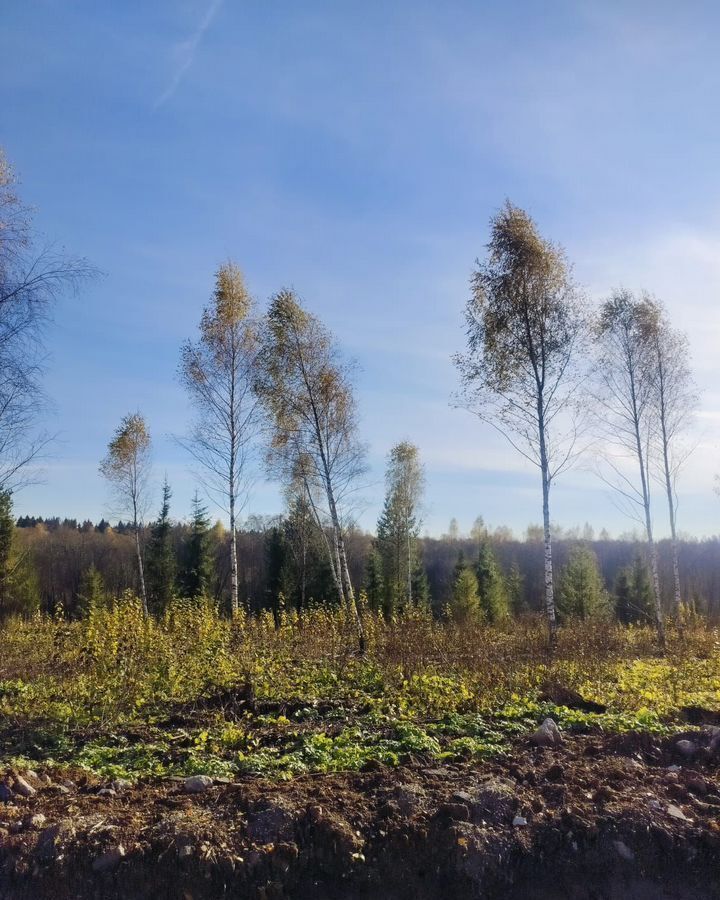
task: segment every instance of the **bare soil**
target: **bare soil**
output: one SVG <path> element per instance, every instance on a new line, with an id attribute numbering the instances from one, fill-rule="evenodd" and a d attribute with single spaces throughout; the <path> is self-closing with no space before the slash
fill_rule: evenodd
<path id="1" fill-rule="evenodd" d="M 146 780 L 129 787 L 107 784 L 76 771 L 5 772 L 7 786 L 19 773 L 37 790 L 32 797 L 0 800 L 0 900 L 81 900 L 85 898 L 202 900 L 227 897 L 261 900 L 312 900 L 520 898 L 591 900 L 720 898 L 720 766 L 710 754 L 697 753 L 691 762 L 678 751 L 677 740 L 636 733 L 620 736 L 594 734 L 568 737 L 560 747 L 545 750 L 521 741 L 502 759 L 481 763 L 438 764 L 417 757 L 401 768 L 374 767 L 361 773 L 303 776 L 278 784 L 250 777 L 230 783 L 217 783 L 197 795 L 186 793 L 184 779 Z"/>

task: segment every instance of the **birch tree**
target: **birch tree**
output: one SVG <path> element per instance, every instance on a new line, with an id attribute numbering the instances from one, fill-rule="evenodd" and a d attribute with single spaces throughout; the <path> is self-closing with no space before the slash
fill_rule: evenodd
<path id="1" fill-rule="evenodd" d="M 50 441 L 51 436 L 36 429 L 37 418 L 48 402 L 41 385 L 44 363 L 43 334 L 55 302 L 61 295 L 74 290 L 95 271 L 85 260 L 69 257 L 49 244 L 44 244 L 33 227 L 32 211 L 22 201 L 17 192 L 17 177 L 0 147 L 0 490 L 12 490 L 32 480 L 28 470 Z"/>
<path id="2" fill-rule="evenodd" d="M 258 406 L 253 387 L 258 347 L 258 336 L 253 301 L 246 288 L 241 271 L 230 261 L 217 271 L 214 295 L 201 317 L 199 341 L 186 341 L 181 350 L 180 376 L 196 411 L 196 417 L 189 438 L 179 440 L 200 466 L 200 476 L 210 496 L 228 514 L 230 529 L 231 609 L 234 614 L 239 609 L 238 586 L 237 517 L 245 505 L 250 487 L 250 458 L 253 440 L 257 434 Z"/>
<path id="3" fill-rule="evenodd" d="M 654 305 L 656 314 L 650 338 L 652 359 L 654 367 L 653 412 L 657 421 L 658 469 L 667 499 L 671 537 L 675 609 L 678 614 L 682 605 L 677 533 L 677 512 L 678 506 L 677 483 L 679 474 L 689 455 L 689 449 L 683 438 L 694 417 L 698 402 L 690 365 L 689 343 L 686 335 L 672 326 L 662 305 L 654 300 L 648 300 Z"/>
<path id="4" fill-rule="evenodd" d="M 542 237 L 530 215 L 508 202 L 491 220 L 491 237 L 485 262 L 479 262 L 472 278 L 472 294 L 466 309 L 467 351 L 455 357 L 463 382 L 459 402 L 503 435 L 519 454 L 539 469 L 541 477 L 544 545 L 544 604 L 551 646 L 555 645 L 557 632 L 550 519 L 550 492 L 555 479 L 576 460 L 581 423 L 580 389 L 584 378 L 580 361 L 586 330 L 584 307 L 563 250 Z"/>
<path id="5" fill-rule="evenodd" d="M 352 367 L 343 361 L 332 335 L 316 317 L 307 312 L 294 292 L 284 289 L 272 298 L 263 331 L 256 388 L 267 412 L 270 432 L 269 463 L 288 485 L 300 484 L 324 539 L 338 597 L 349 608 L 355 619 L 360 649 L 364 653 L 364 632 L 349 571 L 344 532 L 360 475 L 365 471 L 365 448 L 358 439 L 356 407 L 352 384 Z"/>
<path id="6" fill-rule="evenodd" d="M 657 327 L 657 309 L 647 296 L 637 298 L 629 291 L 617 290 L 602 306 L 597 327 L 599 354 L 596 369 L 599 430 L 603 448 L 600 476 L 614 490 L 618 507 L 644 528 L 650 566 L 655 624 L 660 642 L 664 644 L 665 634 L 659 580 L 657 554 L 652 522 L 650 469 L 653 444 L 657 434 L 654 406 L 656 395 L 656 361 L 654 353 L 654 337 Z M 634 467 L 636 474 L 627 466 L 629 462 Z"/>
<path id="7" fill-rule="evenodd" d="M 144 419 L 139 412 L 124 416 L 108 446 L 107 453 L 99 467 L 101 474 L 107 479 L 115 494 L 119 513 L 129 515 L 134 535 L 137 567 L 144 613 L 149 614 L 140 535 L 141 526 L 148 506 L 148 484 L 151 467 L 150 459 L 151 439 Z"/>

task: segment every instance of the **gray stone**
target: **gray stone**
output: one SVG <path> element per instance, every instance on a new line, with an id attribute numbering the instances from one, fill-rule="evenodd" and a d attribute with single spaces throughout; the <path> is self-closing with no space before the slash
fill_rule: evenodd
<path id="1" fill-rule="evenodd" d="M 195 775 L 189 777 L 184 780 L 184 790 L 189 793 L 201 793 L 213 786 L 213 779 L 205 775 Z"/>
<path id="2" fill-rule="evenodd" d="M 554 747 L 562 744 L 563 740 L 562 735 L 555 721 L 550 718 L 546 718 L 537 730 L 530 737 L 531 742 L 540 747 Z"/>
<path id="3" fill-rule="evenodd" d="M 523 827 L 528 825 L 528 820 L 522 816 L 518 815 L 514 817 L 512 824 L 516 827 Z"/>
<path id="4" fill-rule="evenodd" d="M 4 782 L 0 782 L 0 802 L 7 802 L 13 799 L 14 794 L 10 787 Z"/>
<path id="5" fill-rule="evenodd" d="M 690 758 L 696 754 L 698 750 L 697 745 L 692 741 L 684 739 L 678 741 L 675 746 L 679 753 L 685 757 Z"/>
<path id="6" fill-rule="evenodd" d="M 634 853 L 623 841 L 617 840 L 613 842 L 617 853 L 623 860 L 632 861 L 636 858 Z"/>
<path id="7" fill-rule="evenodd" d="M 131 781 L 124 779 L 119 778 L 114 780 L 113 780 L 109 786 L 112 790 L 119 794 L 131 789 L 133 785 Z"/>
<path id="8" fill-rule="evenodd" d="M 13 789 L 15 793 L 23 797 L 28 798 L 34 796 L 36 793 L 36 789 L 29 784 L 25 779 L 20 776 L 16 776 L 14 780 Z"/>
<path id="9" fill-rule="evenodd" d="M 679 820 L 688 822 L 691 821 L 683 812 L 680 808 L 675 805 L 671 804 L 667 808 L 667 813 L 672 817 Z"/>
<path id="10" fill-rule="evenodd" d="M 112 798 L 116 797 L 116 791 L 110 788 L 101 788 L 98 792 L 98 796 L 108 798 Z"/>
<path id="11" fill-rule="evenodd" d="M 126 851 L 122 845 L 118 846 L 107 851 L 95 859 L 92 866 L 93 871 L 100 873 L 106 873 L 114 870 L 120 863 L 126 855 Z"/>

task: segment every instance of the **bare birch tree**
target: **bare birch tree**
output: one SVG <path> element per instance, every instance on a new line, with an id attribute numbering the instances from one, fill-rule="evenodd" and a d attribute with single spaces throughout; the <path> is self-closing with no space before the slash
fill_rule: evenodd
<path id="1" fill-rule="evenodd" d="M 130 515 L 135 539 L 136 557 L 143 609 L 148 615 L 148 606 L 140 534 L 143 521 L 148 508 L 148 484 L 151 468 L 150 456 L 151 440 L 144 418 L 139 412 L 124 416 L 108 446 L 108 450 L 98 469 L 111 485 L 116 497 L 118 512 Z"/>
<path id="2" fill-rule="evenodd" d="M 264 326 L 256 388 L 268 414 L 271 430 L 269 461 L 287 484 L 301 484 L 308 503 L 323 535 L 338 596 L 349 608 L 355 619 L 361 653 L 365 646 L 363 627 L 349 572 L 344 534 L 347 513 L 360 476 L 365 470 L 365 447 L 358 441 L 356 408 L 351 379 L 353 369 L 343 361 L 331 334 L 316 317 L 307 312 L 294 292 L 284 289 L 272 298 Z"/>
<path id="3" fill-rule="evenodd" d="M 37 417 L 48 403 L 41 382 L 44 366 L 43 333 L 55 301 L 64 293 L 76 290 L 80 283 L 95 272 L 86 261 L 69 257 L 51 245 L 43 245 L 33 227 L 32 212 L 17 195 L 17 178 L 0 147 L 0 490 L 12 490 L 32 480 L 28 469 L 49 442 L 50 435 L 36 432 Z"/>
<path id="4" fill-rule="evenodd" d="M 253 388 L 257 355 L 257 323 L 254 317 L 254 305 L 239 268 L 230 261 L 217 272 L 214 294 L 201 319 L 199 341 L 186 341 L 181 350 L 180 377 L 198 414 L 189 437 L 180 441 L 201 467 L 201 478 L 211 497 L 229 516 L 231 569 L 231 608 L 234 615 L 239 609 L 238 588 L 237 517 L 247 501 L 250 484 L 250 457 L 258 423 L 258 404 Z"/>
<path id="5" fill-rule="evenodd" d="M 618 507 L 639 523 L 645 531 L 651 573 L 655 622 L 660 642 L 664 644 L 665 634 L 659 580 L 656 543 L 654 539 L 651 505 L 651 456 L 657 433 L 654 405 L 656 398 L 656 363 L 653 339 L 657 329 L 657 308 L 646 296 L 637 298 L 627 290 L 617 290 L 602 306 L 597 327 L 599 354 L 596 368 L 598 415 L 603 448 L 600 475 L 607 484 L 614 489 Z M 627 469 L 628 459 L 635 467 L 638 476 L 633 476 Z"/>
<path id="6" fill-rule="evenodd" d="M 551 646 L 555 646 L 557 629 L 554 588 L 550 512 L 550 489 L 556 478 L 576 460 L 581 420 L 580 389 L 584 376 L 579 362 L 586 331 L 584 307 L 562 249 L 541 237 L 531 216 L 508 202 L 492 219 L 487 261 L 478 264 L 472 279 L 472 294 L 466 309 L 468 351 L 455 357 L 463 383 L 458 402 L 501 433 L 525 459 L 541 470 L 545 580 L 545 609 Z"/>
<path id="7" fill-rule="evenodd" d="M 682 603 L 677 535 L 677 510 L 678 506 L 677 483 L 679 474 L 690 453 L 690 448 L 683 441 L 683 436 L 693 420 L 698 404 L 698 399 L 690 366 L 690 351 L 687 336 L 672 326 L 662 305 L 654 299 L 646 298 L 655 308 L 654 326 L 650 335 L 652 359 L 654 367 L 653 413 L 657 420 L 658 464 L 659 475 L 667 497 L 671 538 L 674 590 L 674 604 L 676 613 L 680 612 Z"/>

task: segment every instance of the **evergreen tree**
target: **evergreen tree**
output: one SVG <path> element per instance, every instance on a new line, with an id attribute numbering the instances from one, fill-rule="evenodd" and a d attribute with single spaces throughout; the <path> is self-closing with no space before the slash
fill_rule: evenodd
<path id="1" fill-rule="evenodd" d="M 424 471 L 419 459 L 418 447 L 404 440 L 393 447 L 389 454 L 386 478 L 387 489 L 382 513 L 378 524 L 376 545 L 381 557 L 385 592 L 384 606 L 387 616 L 402 609 L 416 601 L 413 592 L 415 570 L 419 564 L 418 551 L 418 534 L 420 526 L 419 510 L 424 488 Z"/>
<path id="2" fill-rule="evenodd" d="M 458 570 L 454 581 L 452 598 L 450 608 L 450 613 L 455 622 L 462 624 L 481 618 L 480 599 L 478 595 L 478 588 L 477 577 L 471 568 L 464 566 Z"/>
<path id="3" fill-rule="evenodd" d="M 384 608 L 385 590 L 382 567 L 382 560 L 379 551 L 374 543 L 367 558 L 365 572 L 365 576 L 363 588 L 366 596 L 369 608 L 375 611 L 379 611 Z"/>
<path id="4" fill-rule="evenodd" d="M 106 596 L 104 584 L 101 574 L 93 563 L 85 572 L 80 585 L 77 608 L 79 615 L 84 617 L 88 615 L 91 610 L 100 608 L 106 604 Z"/>
<path id="5" fill-rule="evenodd" d="M 36 574 L 27 556 L 18 551 L 15 539 L 15 526 L 13 512 L 12 495 L 10 491 L 0 491 L 0 620 L 14 614 L 25 615 L 33 614 L 39 607 L 39 593 Z"/>
<path id="6" fill-rule="evenodd" d="M 609 609 L 608 595 L 599 569 L 596 554 L 586 546 L 576 546 L 570 552 L 567 565 L 561 570 L 558 594 L 558 612 L 563 619 L 576 618 L 583 619 L 601 616 L 607 613 Z"/>
<path id="7" fill-rule="evenodd" d="M 413 603 L 416 607 L 430 610 L 432 602 L 429 583 L 425 568 L 421 560 L 418 560 L 412 575 L 412 589 Z"/>
<path id="8" fill-rule="evenodd" d="M 192 504 L 192 514 L 190 526 L 190 534 L 184 549 L 183 562 L 179 577 L 179 581 L 183 596 L 190 599 L 195 599 L 208 596 L 213 576 L 213 560 L 211 551 L 210 530 L 210 524 L 206 507 L 202 504 L 196 491 Z"/>
<path id="9" fill-rule="evenodd" d="M 289 562 L 289 552 L 284 531 L 281 527 L 274 526 L 265 534 L 265 548 L 267 572 L 266 589 L 266 607 L 272 610 L 277 624 L 279 624 L 279 615 L 281 611 L 281 598 L 287 600 L 291 595 L 293 590 Z"/>
<path id="10" fill-rule="evenodd" d="M 524 579 L 521 573 L 517 560 L 513 560 L 506 581 L 506 587 L 509 601 L 513 614 L 518 615 L 527 611 L 527 606 L 524 596 Z"/>
<path id="11" fill-rule="evenodd" d="M 170 516 L 170 503 L 172 492 L 166 477 L 163 486 L 162 505 L 158 519 L 153 523 L 146 555 L 146 578 L 150 608 L 156 614 L 162 614 L 175 594 L 175 585 L 177 568 Z"/>
<path id="12" fill-rule="evenodd" d="M 509 616 L 509 604 L 505 581 L 498 566 L 494 551 L 489 541 L 483 541 L 480 548 L 478 561 L 476 567 L 476 573 L 478 584 L 478 591 L 481 609 L 488 622 L 495 623 Z"/>
<path id="13" fill-rule="evenodd" d="M 638 553 L 631 565 L 624 568 L 618 573 L 615 586 L 615 606 L 617 618 L 625 624 L 636 622 L 647 622 L 652 620 L 654 613 L 654 600 L 652 586 L 646 563 Z"/>

